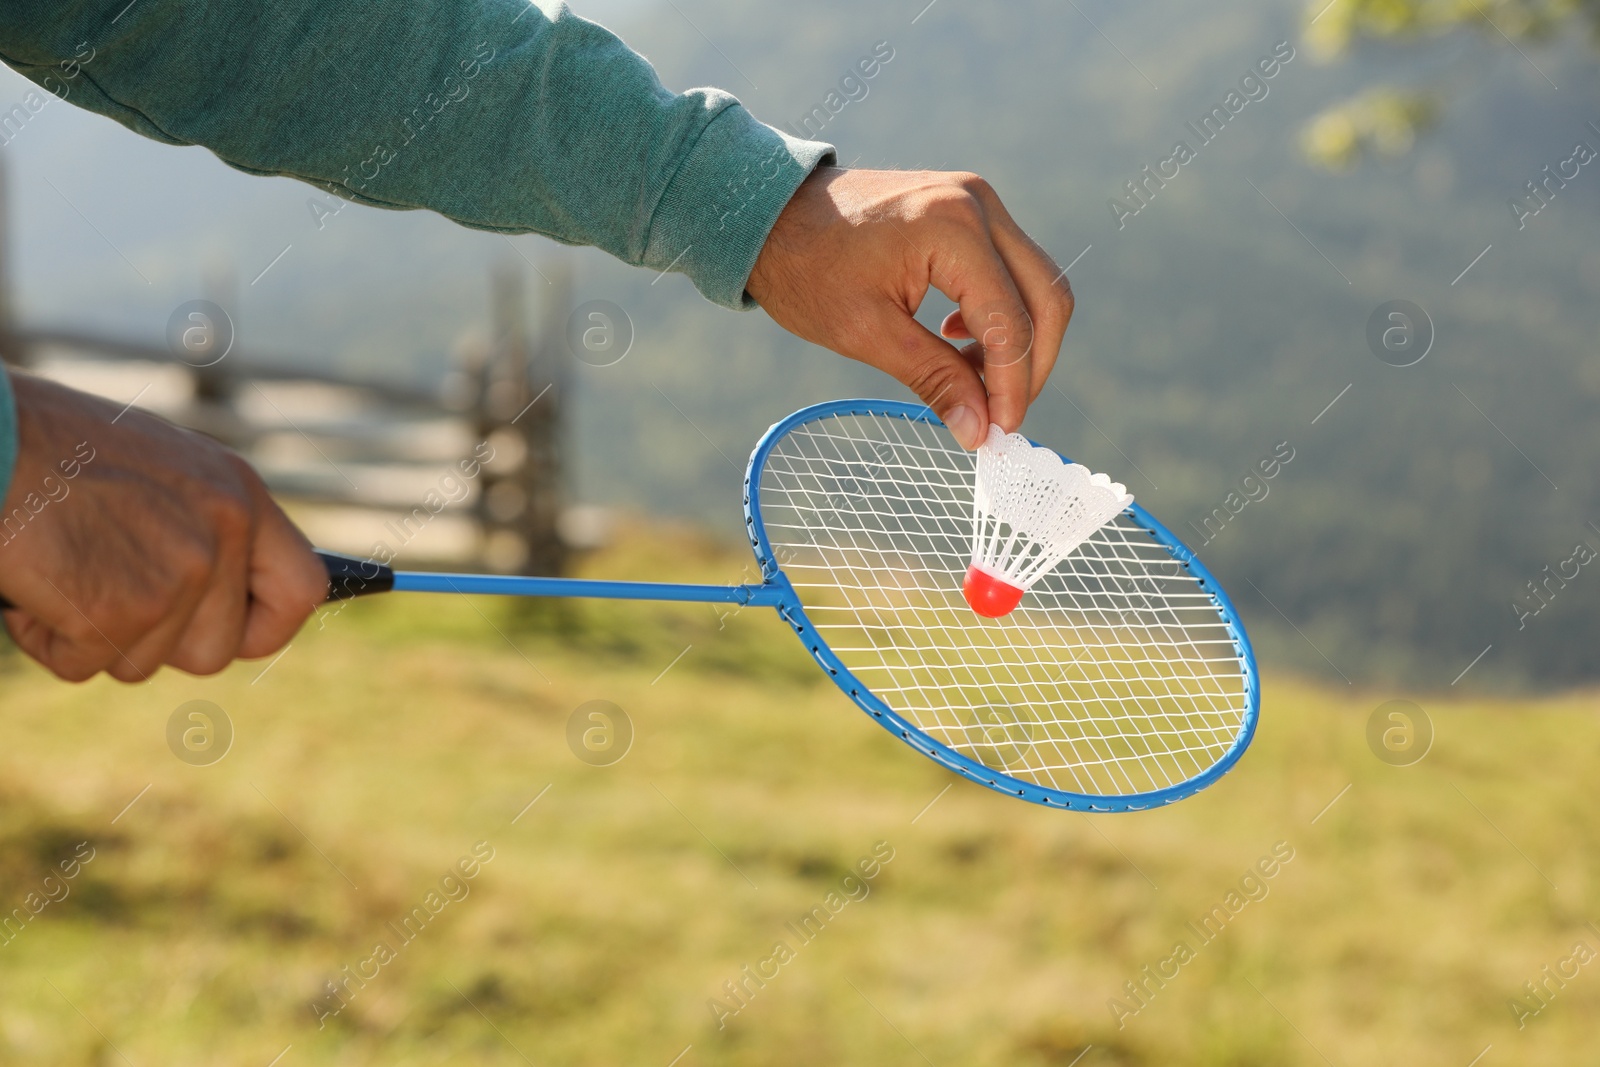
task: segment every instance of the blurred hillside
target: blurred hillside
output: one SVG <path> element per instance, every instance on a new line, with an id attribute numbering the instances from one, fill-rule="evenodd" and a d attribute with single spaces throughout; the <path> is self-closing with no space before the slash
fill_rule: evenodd
<path id="1" fill-rule="evenodd" d="M 1368 712 L 1395 692 L 1314 685 L 1271 671 L 1255 747 L 1219 784 L 1173 807 L 1131 816 L 1085 816 L 1026 805 L 957 779 L 891 738 L 830 685 L 772 611 L 751 609 L 721 621 L 712 605 L 573 604 L 561 640 L 506 600 L 398 596 L 353 604 L 308 630 L 281 659 L 201 680 L 166 671 L 144 687 L 63 686 L 14 653 L 1 657 L 0 876 L 12 910 L 31 892 L 56 898 L 0 939 L 0 1063 L 215 1065 L 519 1064 L 797 1067 L 922 1064 L 1021 1067 L 1287 1067 L 1378 1062 L 1464 1065 L 1493 1045 L 1485 1064 L 1585 1063 L 1600 1002 L 1590 963 L 1538 1005 L 1523 989 L 1586 945 L 1594 952 L 1600 824 L 1583 792 L 1598 734 L 1591 693 L 1538 701 L 1422 700 L 1437 732 L 1430 752 L 1410 768 L 1380 763 L 1364 741 Z M 589 563 L 590 573 L 733 581 L 744 560 L 657 525 Z M 632 722 L 632 748 L 613 766 L 587 766 L 568 745 L 574 708 L 595 699 L 613 701 Z M 233 727 L 231 748 L 209 766 L 180 763 L 166 739 L 174 708 L 210 700 Z M 833 894 L 854 894 L 807 941 L 787 928 Z M 763 986 L 745 977 L 782 939 L 795 954 Z M 1197 954 L 1159 987 L 1143 969 L 1165 969 L 1180 939 Z M 1205 942 L 1189 928 L 1223 906 L 1238 912 Z M 891 857 L 865 886 L 844 879 L 875 851 Z M 436 912 L 403 943 L 392 927 L 423 905 Z M 1133 1014 L 1113 1012 L 1131 980 L 1151 993 Z M 729 982 L 747 982 L 743 1006 L 717 1023 Z M 328 1012 L 327 981 L 349 982 L 341 1010 Z M 75 855 L 90 855 L 64 883 L 51 872 Z M 445 874 L 472 855 L 490 858 L 449 883 Z M 399 956 L 374 969 L 377 941 Z"/>
<path id="2" fill-rule="evenodd" d="M 1522 44 L 1527 59 L 1491 36 L 1381 47 L 1320 67 L 1303 46 L 1209 145 L 1187 131 L 1279 43 L 1303 41 L 1300 5 L 1239 0 L 1207 5 L 1015 2 L 995 6 L 638 0 L 602 12 L 675 85 L 722 84 L 773 124 L 797 124 L 879 40 L 895 57 L 822 131 L 855 166 L 972 168 L 989 176 L 1026 227 L 1071 270 L 1080 305 L 1058 373 L 1025 427 L 1032 436 L 1127 481 L 1141 501 L 1197 546 L 1237 599 L 1265 657 L 1332 680 L 1378 678 L 1430 690 L 1460 687 L 1554 686 L 1594 679 L 1595 576 L 1550 580 L 1547 607 L 1520 625 L 1512 603 L 1571 558 L 1580 539 L 1600 548 L 1595 434 L 1599 179 L 1589 166 L 1520 231 L 1506 201 L 1583 139 L 1599 148 L 1596 56 L 1586 39 Z M 498 257 L 569 257 L 579 270 L 578 300 L 610 299 L 628 311 L 638 338 L 628 358 L 609 368 L 574 365 L 574 476 L 579 499 L 687 516 L 736 540 L 741 461 L 763 427 L 801 404 L 848 394 L 903 395 L 891 382 L 794 341 L 759 314 L 734 316 L 702 304 L 684 278 L 642 275 L 591 253 L 461 231 L 436 218 L 347 207 L 318 230 L 304 186 L 234 174 L 203 152 L 145 143 L 102 119 L 55 106 L 3 151 L 16 195 L 19 307 L 25 319 L 125 326 L 158 337 L 173 306 L 194 296 L 207 263 L 231 262 L 244 295 L 240 335 L 270 350 L 330 353 L 351 372 L 436 378 L 456 337 L 481 315 L 483 267 Z M 1440 88 L 1447 97 L 1440 124 L 1411 155 L 1333 176 L 1304 163 L 1296 146 L 1305 121 L 1377 79 Z M 1368 316 L 1395 298 L 1421 304 L 1437 335 L 1420 365 L 1388 367 L 1367 349 Z M 1183 138 L 1199 154 L 1120 230 L 1107 203 Z M 1296 458 L 1203 548 L 1194 530 L 1281 441 Z M 138 268 L 133 271 L 66 201 L 67 196 Z M 924 311 L 930 324 L 946 309 L 935 297 Z"/>

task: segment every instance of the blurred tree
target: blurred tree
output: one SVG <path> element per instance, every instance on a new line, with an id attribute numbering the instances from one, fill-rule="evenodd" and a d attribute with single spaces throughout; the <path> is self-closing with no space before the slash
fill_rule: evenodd
<path id="1" fill-rule="evenodd" d="M 1518 47 L 1517 42 L 1551 40 L 1567 30 L 1586 24 L 1592 42 L 1600 47 L 1600 0 L 1311 0 L 1306 11 L 1306 44 L 1314 58 L 1327 63 L 1343 58 L 1364 40 L 1402 42 L 1473 33 Z M 1367 155 L 1394 157 L 1407 153 L 1421 133 L 1436 120 L 1441 106 L 1434 92 L 1383 85 L 1334 104 L 1311 119 L 1301 131 L 1301 148 L 1312 162 L 1332 170 L 1348 169 Z"/>

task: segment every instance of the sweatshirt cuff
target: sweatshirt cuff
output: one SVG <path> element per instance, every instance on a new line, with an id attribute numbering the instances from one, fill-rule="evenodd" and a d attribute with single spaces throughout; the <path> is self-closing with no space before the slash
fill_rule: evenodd
<path id="1" fill-rule="evenodd" d="M 817 166 L 834 162 L 835 150 L 830 144 L 798 139 L 757 121 L 741 104 L 725 108 L 706 126 L 667 187 L 653 217 L 643 263 L 650 268 L 686 273 L 706 299 L 730 309 L 755 307 L 744 288 L 775 221 L 802 182 Z"/>
<path id="2" fill-rule="evenodd" d="M 4 501 L 11 483 L 18 452 L 18 431 L 15 404 L 8 374 L 4 367 L 0 365 L 0 501 Z"/>

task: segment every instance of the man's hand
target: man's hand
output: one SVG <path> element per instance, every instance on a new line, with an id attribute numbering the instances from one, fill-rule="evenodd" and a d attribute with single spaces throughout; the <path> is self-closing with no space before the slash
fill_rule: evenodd
<path id="1" fill-rule="evenodd" d="M 133 409 L 120 413 L 117 406 L 44 380 L 12 374 L 21 441 L 18 462 L 0 517 L 0 594 L 17 607 L 4 613 L 5 624 L 18 646 L 60 677 L 79 682 L 103 670 L 122 681 L 141 681 L 165 663 L 194 674 L 214 674 L 235 659 L 267 656 L 285 645 L 327 594 L 327 574 L 309 544 L 270 498 L 259 478 L 243 460 L 214 441 Z"/>
<path id="2" fill-rule="evenodd" d="M 886 371 L 916 392 L 942 419 L 962 446 L 973 449 L 983 441 L 990 421 L 1011 432 L 1020 426 L 1028 405 L 1038 396 L 1056 359 L 1074 304 L 1069 284 L 1055 262 L 1015 224 L 991 188 L 977 175 L 957 173 L 868 171 L 821 168 L 803 183 L 778 219 L 748 282 L 748 292 L 778 324 L 804 339 Z M 958 351 L 912 318 L 931 286 L 959 305 L 940 326 L 943 337 L 971 341 Z"/>

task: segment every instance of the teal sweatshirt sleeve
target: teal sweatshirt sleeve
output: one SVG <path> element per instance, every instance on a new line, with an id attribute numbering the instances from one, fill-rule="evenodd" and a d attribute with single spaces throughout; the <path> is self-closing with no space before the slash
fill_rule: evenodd
<path id="1" fill-rule="evenodd" d="M 350 200 L 383 207 L 432 209 L 466 226 L 504 233 L 540 233 L 562 242 L 596 246 L 633 265 L 685 273 L 709 300 L 728 307 L 751 307 L 744 286 L 777 215 L 809 172 L 832 156 L 831 146 L 791 137 L 755 120 L 732 95 L 711 88 L 675 94 L 663 88 L 652 67 L 616 36 L 556 3 L 547 10 L 518 0 L 8 0 L 0 8 L 0 59 L 46 90 L 168 144 L 203 144 L 229 165 L 253 173 L 297 177 Z"/>

